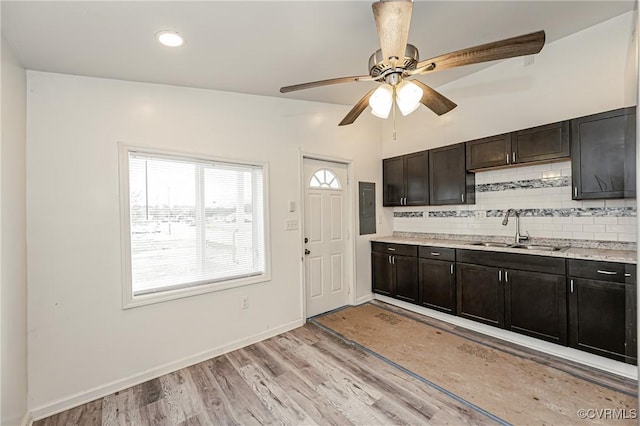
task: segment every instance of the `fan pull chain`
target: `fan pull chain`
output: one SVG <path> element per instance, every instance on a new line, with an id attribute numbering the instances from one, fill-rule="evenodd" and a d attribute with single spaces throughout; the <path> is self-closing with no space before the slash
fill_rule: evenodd
<path id="1" fill-rule="evenodd" d="M 393 131 L 392 133 L 393 137 L 393 140 L 396 141 L 396 86 L 393 86 L 392 110 Z"/>

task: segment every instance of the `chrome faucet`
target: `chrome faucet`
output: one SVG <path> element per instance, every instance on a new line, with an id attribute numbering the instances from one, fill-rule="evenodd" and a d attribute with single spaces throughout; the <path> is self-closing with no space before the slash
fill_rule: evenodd
<path id="1" fill-rule="evenodd" d="M 508 209 L 505 214 L 504 221 L 503 219 L 502 225 L 506 226 L 511 215 L 515 215 L 516 224 L 515 227 L 515 243 L 518 244 L 529 239 L 528 231 L 526 236 L 521 235 L 520 233 L 519 220 L 519 216 L 518 212 L 514 209 Z"/>

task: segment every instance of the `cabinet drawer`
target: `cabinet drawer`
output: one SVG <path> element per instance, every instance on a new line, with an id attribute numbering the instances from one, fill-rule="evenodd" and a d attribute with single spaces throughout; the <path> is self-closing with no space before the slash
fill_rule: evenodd
<path id="1" fill-rule="evenodd" d="M 585 278 L 611 282 L 626 283 L 633 284 L 636 280 L 636 265 L 630 264 L 610 262 L 570 259 L 568 262 L 569 275 L 572 277 Z"/>
<path id="2" fill-rule="evenodd" d="M 564 258 L 551 257 L 534 255 L 525 255 L 477 250 L 457 250 L 457 262 L 482 265 L 508 269 L 512 269 L 535 272 L 542 272 L 559 275 L 564 275 L 566 270 Z"/>
<path id="3" fill-rule="evenodd" d="M 390 254 L 409 256 L 417 256 L 418 252 L 418 246 L 412 245 L 400 244 L 377 242 L 372 242 L 371 249 L 375 252 Z"/>
<path id="4" fill-rule="evenodd" d="M 421 258 L 449 261 L 455 261 L 455 249 L 449 248 L 436 247 L 426 246 L 420 246 L 418 252 L 418 256 Z"/>

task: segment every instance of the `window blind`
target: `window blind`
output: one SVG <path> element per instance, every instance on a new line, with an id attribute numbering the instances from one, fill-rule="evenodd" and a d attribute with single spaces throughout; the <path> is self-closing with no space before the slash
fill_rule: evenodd
<path id="1" fill-rule="evenodd" d="M 129 196 L 131 251 L 131 282 L 134 296 L 230 280 L 263 274 L 265 270 L 263 183 L 263 166 L 220 162 L 135 152 L 129 152 Z"/>

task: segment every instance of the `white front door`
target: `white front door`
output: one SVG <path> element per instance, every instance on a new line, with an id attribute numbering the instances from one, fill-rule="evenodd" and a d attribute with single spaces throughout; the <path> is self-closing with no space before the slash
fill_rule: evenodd
<path id="1" fill-rule="evenodd" d="M 348 304 L 348 255 L 347 196 L 347 164 L 305 158 L 303 161 L 305 193 L 305 204 L 304 208 L 305 218 L 304 228 L 306 303 L 306 316 L 311 317 Z"/>

